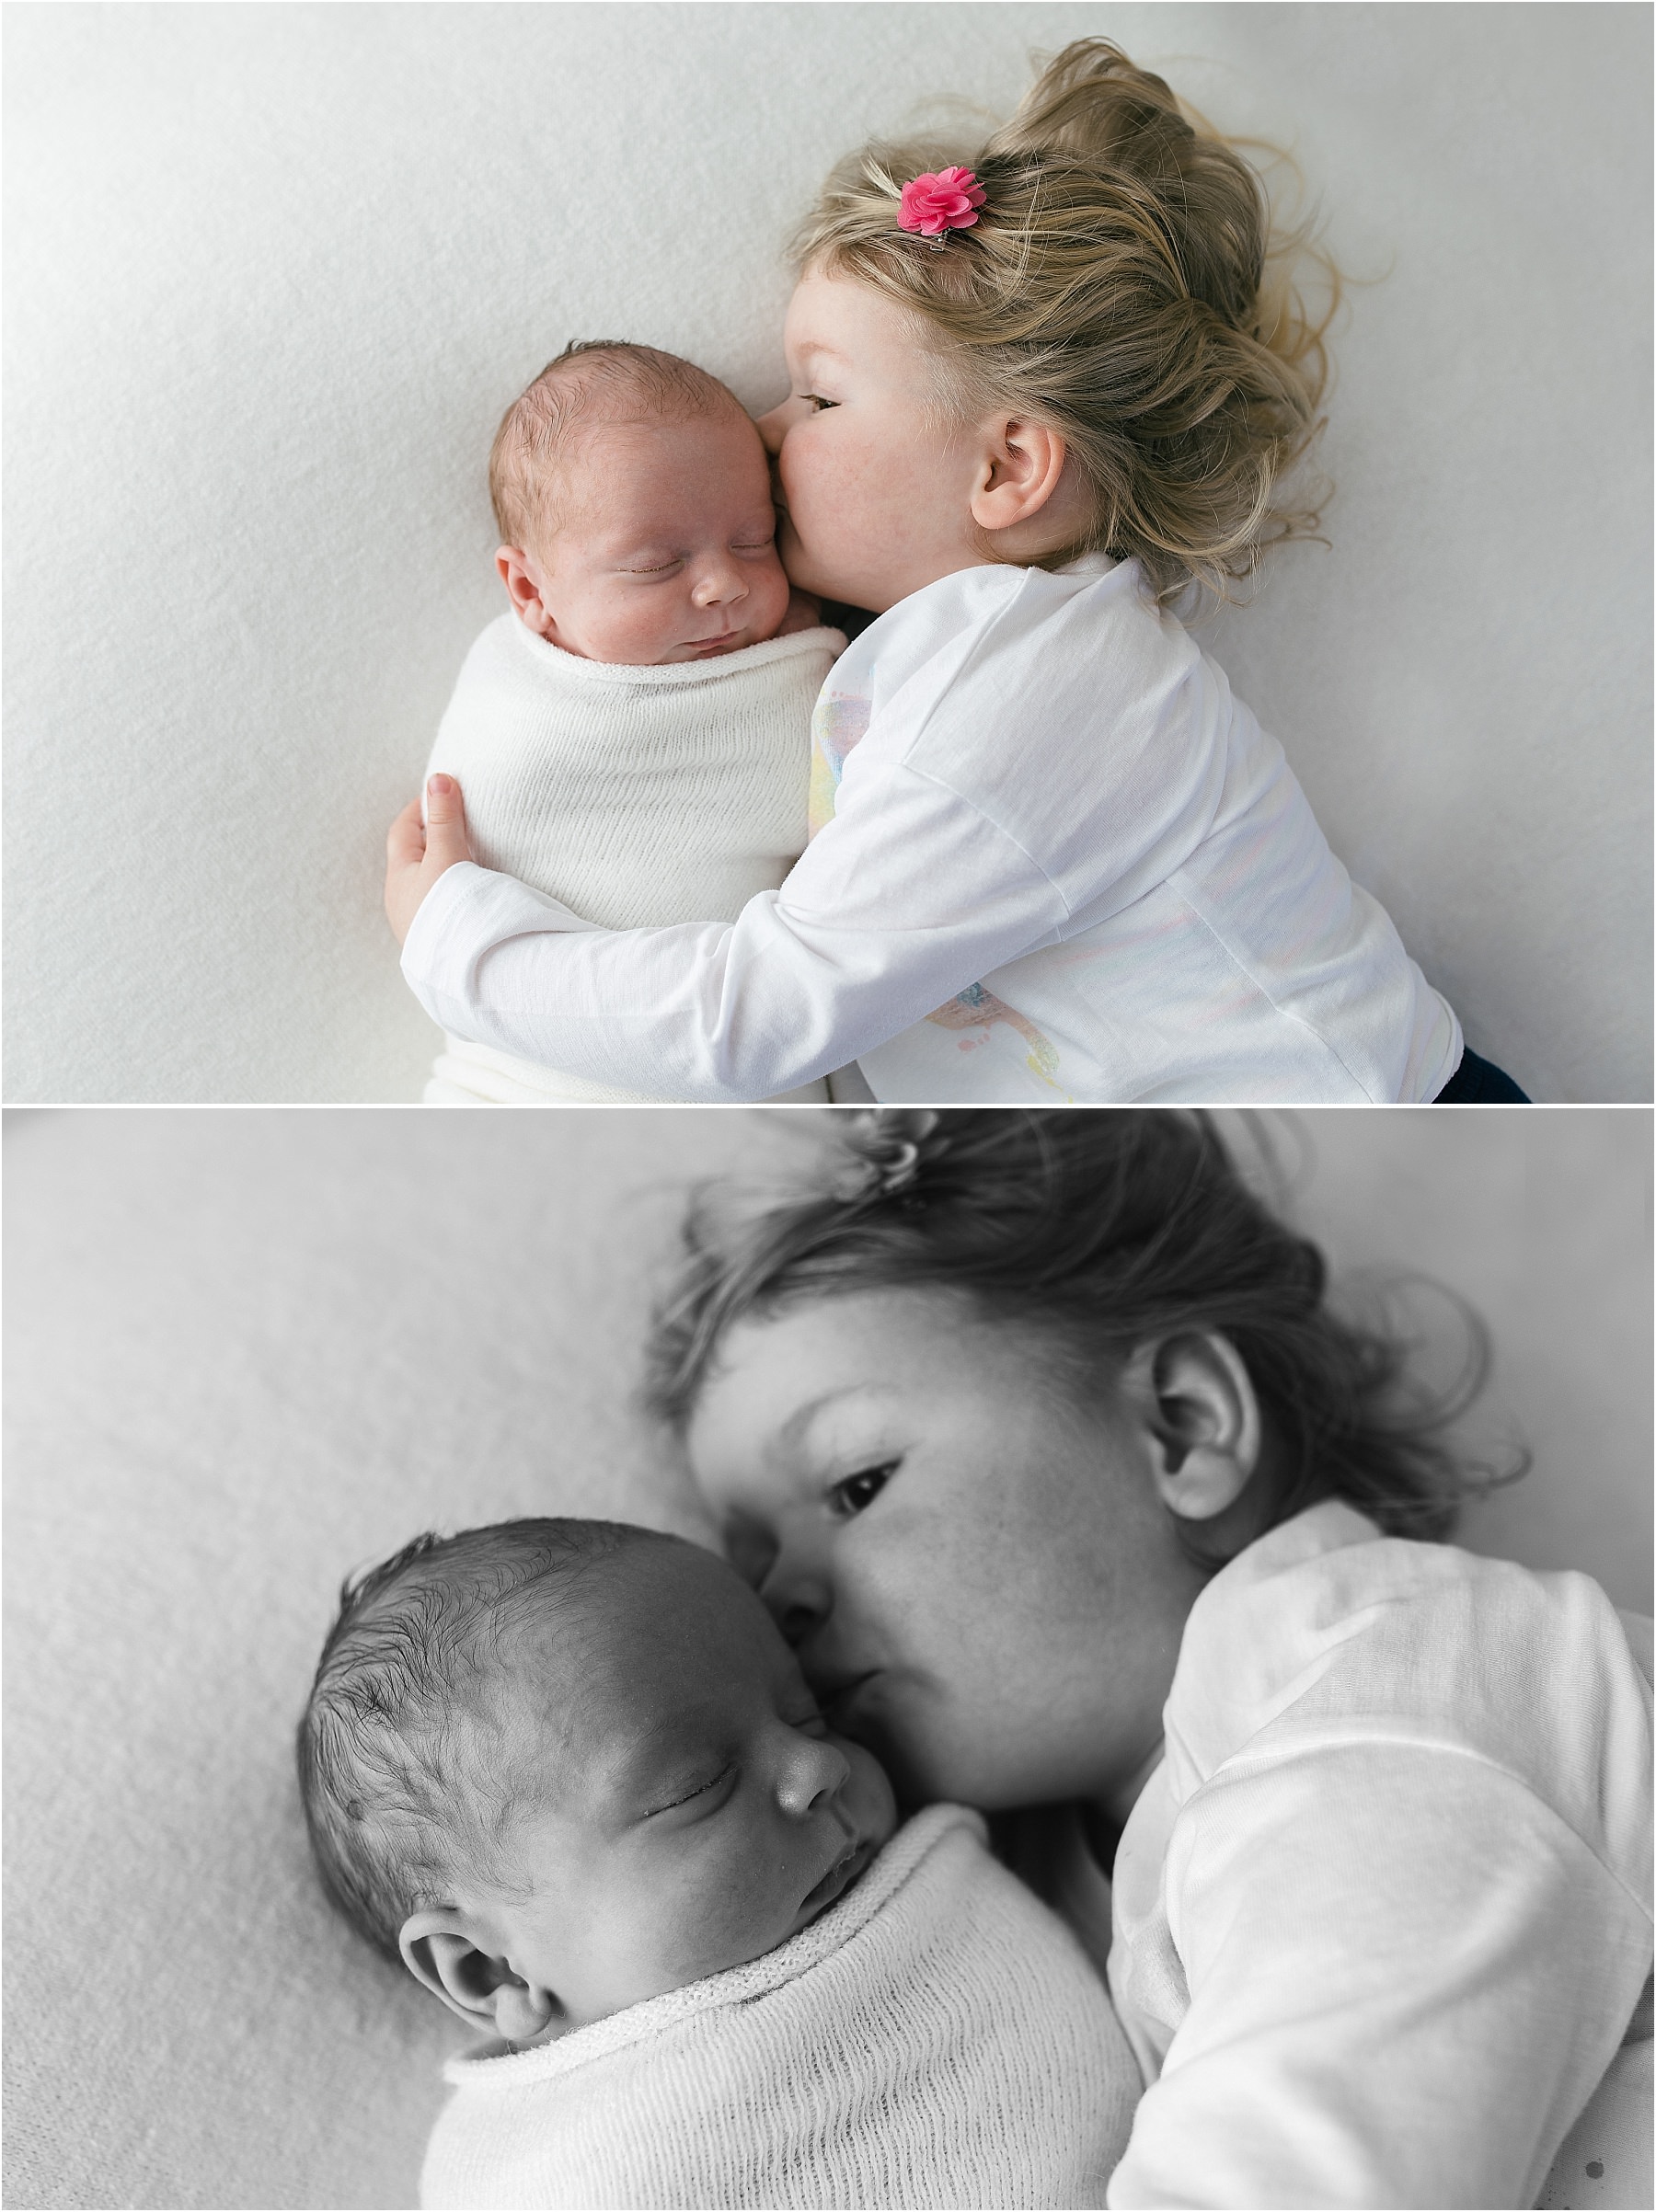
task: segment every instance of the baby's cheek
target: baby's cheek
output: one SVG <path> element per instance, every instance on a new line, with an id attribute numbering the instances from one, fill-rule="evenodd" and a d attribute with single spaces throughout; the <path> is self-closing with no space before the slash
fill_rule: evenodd
<path id="1" fill-rule="evenodd" d="M 755 593 L 756 604 L 752 625 L 761 641 L 775 634 L 787 613 L 790 594 L 790 584 L 778 557 L 773 556 L 767 565 L 762 586 Z"/>
<path id="2" fill-rule="evenodd" d="M 891 1783 L 880 1761 L 867 1747 L 842 1738 L 832 1737 L 852 1766 L 846 1792 L 851 1810 L 867 1840 L 880 1848 L 889 1840 L 897 1823 L 896 1804 Z"/>
<path id="3" fill-rule="evenodd" d="M 743 1964 L 775 1947 L 789 1931 L 799 1903 L 816 1877 L 804 1834 L 778 1833 L 773 1824 L 735 1821 L 729 1835 L 698 1861 L 668 1920 L 681 1979 L 697 1978 Z"/>
<path id="4" fill-rule="evenodd" d="M 680 646 L 695 619 L 676 595 L 671 601 L 664 591 L 641 592 L 605 610 L 595 657 L 620 664 L 642 666 L 655 664 Z"/>

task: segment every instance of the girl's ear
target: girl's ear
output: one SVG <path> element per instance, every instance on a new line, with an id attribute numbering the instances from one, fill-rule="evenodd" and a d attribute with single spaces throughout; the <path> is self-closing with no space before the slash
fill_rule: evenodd
<path id="1" fill-rule="evenodd" d="M 1260 1456 L 1261 1421 L 1257 1397 L 1245 1364 L 1227 1337 L 1215 1332 L 1180 1334 L 1138 1348 L 1130 1363 L 1129 1381 L 1149 1438 L 1155 1483 L 1163 1503 L 1180 1519 L 1210 1521 L 1236 1503 L 1255 1472 Z"/>
<path id="2" fill-rule="evenodd" d="M 1043 423 L 1000 418 L 986 424 L 977 484 L 970 504 L 972 520 L 981 530 L 998 532 L 1032 521 L 1052 501 L 1064 475 L 1066 449 L 1063 436 Z"/>
<path id="3" fill-rule="evenodd" d="M 563 2009 L 551 1990 L 534 1987 L 513 1971 L 508 1959 L 491 1955 L 475 1941 L 466 1916 L 455 1909 L 426 1909 L 409 1916 L 400 1931 L 399 1946 L 405 1963 L 413 1976 L 472 2028 L 517 2046 L 534 2042 L 562 2018 Z"/>

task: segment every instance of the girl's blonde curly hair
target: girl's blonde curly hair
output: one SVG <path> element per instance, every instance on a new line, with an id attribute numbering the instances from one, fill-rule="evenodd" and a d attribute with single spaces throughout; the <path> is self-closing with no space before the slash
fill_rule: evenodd
<path id="1" fill-rule="evenodd" d="M 932 144 L 870 144 L 838 165 L 793 243 L 799 268 L 865 281 L 919 317 L 935 345 L 938 401 L 956 417 L 1002 411 L 1044 422 L 1062 433 L 1093 495 L 1092 527 L 1039 564 L 1052 568 L 1090 552 L 1136 558 L 1159 601 L 1175 601 L 1201 588 L 1227 600 L 1270 543 L 1316 533 L 1324 487 L 1295 499 L 1284 481 L 1317 433 L 1328 366 L 1323 339 L 1340 298 L 1339 272 L 1302 230 L 1274 236 L 1261 178 L 1228 143 L 1186 114 L 1164 80 L 1133 65 L 1111 41 L 1097 37 L 1075 40 L 1047 65 L 1010 120 L 975 152 Z M 896 226 L 903 181 L 952 163 L 973 169 L 987 196 L 977 223 L 938 246 Z M 1318 316 L 1307 313 L 1292 272 L 1308 256 L 1323 269 L 1329 294 Z"/>

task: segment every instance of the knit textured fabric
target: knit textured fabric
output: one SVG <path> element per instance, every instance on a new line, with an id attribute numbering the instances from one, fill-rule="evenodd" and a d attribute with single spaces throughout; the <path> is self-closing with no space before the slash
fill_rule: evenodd
<path id="1" fill-rule="evenodd" d="M 570 654 L 535 636 L 510 611 L 486 627 L 466 659 L 427 765 L 459 781 L 476 860 L 553 897 L 596 927 L 616 930 L 734 919 L 750 897 L 779 886 L 806 842 L 811 711 L 821 686 L 845 641 L 838 631 L 817 627 L 707 660 L 638 667 L 599 662 Z M 427 1103 L 619 1103 L 648 1095 L 594 1083 L 450 1037 L 425 1095 Z"/>
<path id="2" fill-rule="evenodd" d="M 636 2006 L 539 2048 L 453 2059 L 445 2070 L 454 2091 L 427 2150 L 420 2198 L 426 2207 L 1097 2206 L 1126 2140 L 1141 2079 L 1099 1979 L 1068 1930 L 987 1852 L 982 1818 L 958 1806 L 932 1806 L 904 1825 L 852 1891 L 796 1938 L 753 1962 Z"/>
<path id="3" fill-rule="evenodd" d="M 460 781 L 476 860 L 556 898 L 594 926 L 615 930 L 732 919 L 753 894 L 777 887 L 806 843 L 811 712 L 825 674 L 845 643 L 839 633 L 818 627 L 710 659 L 633 668 L 576 657 L 537 636 L 509 611 L 485 628 L 466 657 L 428 763 Z"/>

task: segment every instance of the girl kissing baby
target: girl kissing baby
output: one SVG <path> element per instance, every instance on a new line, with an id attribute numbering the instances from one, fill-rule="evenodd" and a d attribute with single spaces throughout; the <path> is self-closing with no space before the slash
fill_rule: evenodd
<path id="1" fill-rule="evenodd" d="M 1252 570 L 1269 543 L 1315 527 L 1290 476 L 1315 432 L 1323 383 L 1321 337 L 1284 284 L 1259 178 L 1230 147 L 1187 119 L 1167 85 L 1093 38 L 1069 46 L 982 147 L 868 147 L 834 171 L 803 229 L 785 341 L 792 391 L 760 424 L 779 478 L 782 558 L 797 586 L 879 616 L 835 665 L 816 705 L 818 833 L 784 882 L 753 894 L 734 919 L 620 932 L 585 930 L 574 910 L 477 865 L 452 784 L 398 819 L 390 840 L 385 899 L 410 986 L 448 1032 L 636 1093 L 720 1103 L 785 1094 L 857 1059 L 875 1098 L 943 1103 L 1411 1102 L 1522 1097 L 1510 1081 L 1466 1051 L 1457 1017 L 1409 957 L 1388 917 L 1332 854 L 1283 756 L 1173 611 Z"/>

